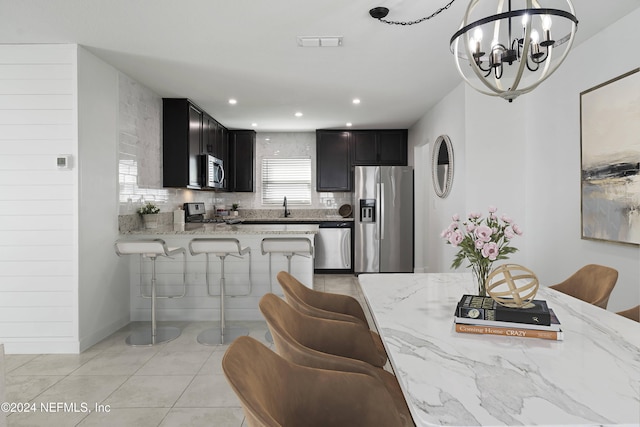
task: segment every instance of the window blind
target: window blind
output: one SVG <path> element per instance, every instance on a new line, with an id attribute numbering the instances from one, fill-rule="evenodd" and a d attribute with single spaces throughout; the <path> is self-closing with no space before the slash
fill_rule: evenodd
<path id="1" fill-rule="evenodd" d="M 311 158 L 264 158 L 262 161 L 262 203 L 266 205 L 275 204 L 282 204 L 285 196 L 289 204 L 307 205 L 311 204 Z"/>

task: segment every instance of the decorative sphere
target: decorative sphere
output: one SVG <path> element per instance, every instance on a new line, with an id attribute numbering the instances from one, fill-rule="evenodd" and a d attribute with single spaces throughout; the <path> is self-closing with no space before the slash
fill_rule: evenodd
<path id="1" fill-rule="evenodd" d="M 533 300 L 539 287 L 539 282 L 537 276 L 530 270 L 520 265 L 514 264 L 504 264 L 494 269 L 487 278 L 486 283 L 486 290 L 488 295 L 501 305 L 512 308 L 528 308 L 534 306 L 530 302 Z"/>

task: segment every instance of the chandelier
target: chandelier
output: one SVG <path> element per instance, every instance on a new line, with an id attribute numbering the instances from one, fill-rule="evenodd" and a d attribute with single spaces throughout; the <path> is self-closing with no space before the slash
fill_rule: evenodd
<path id="1" fill-rule="evenodd" d="M 552 74 L 565 59 L 573 44 L 578 23 L 570 0 L 565 0 L 569 11 L 541 7 L 539 0 L 513 0 L 522 8 L 512 9 L 512 0 L 493 0 L 494 8 L 488 9 L 486 0 L 480 5 L 480 0 L 471 0 L 468 6 L 459 30 L 451 37 L 450 48 L 454 56 L 459 73 L 468 84 L 481 93 L 506 99 L 510 102 L 518 96 L 530 92 Z M 561 38 L 554 38 L 557 34 L 562 34 Z"/>

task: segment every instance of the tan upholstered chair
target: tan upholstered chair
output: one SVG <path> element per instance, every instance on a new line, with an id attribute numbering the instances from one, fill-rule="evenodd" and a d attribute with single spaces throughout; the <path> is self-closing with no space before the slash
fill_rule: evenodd
<path id="1" fill-rule="evenodd" d="M 616 313 L 620 315 L 640 323 L 640 305 L 639 305 L 632 308 L 622 311 Z"/>
<path id="2" fill-rule="evenodd" d="M 345 295 L 336 294 L 316 291 L 309 288 L 300 282 L 293 276 L 287 272 L 282 271 L 277 274 L 277 278 L 283 290 L 285 297 L 289 303 L 304 313 L 317 317 L 355 322 L 360 322 L 369 327 L 363 310 L 359 303 L 355 298 Z"/>
<path id="3" fill-rule="evenodd" d="M 299 326 L 300 320 L 304 321 L 305 315 L 298 312 L 273 294 L 267 294 L 261 300 L 259 305 L 271 332 L 278 354 L 290 362 L 303 366 L 315 368 L 368 374 L 377 378 L 384 384 L 392 397 L 399 412 L 407 422 L 406 425 L 413 425 L 407 405 L 396 377 L 383 369 L 357 359 L 322 352 L 324 342 L 313 343 L 312 348 L 303 345 L 300 341 L 307 342 L 314 339 L 315 335 L 309 333 Z"/>
<path id="4" fill-rule="evenodd" d="M 310 289 L 300 282 L 293 276 L 287 272 L 283 271 L 278 273 L 277 278 L 282 288 L 287 302 L 299 311 L 311 316 L 328 319 L 346 321 L 359 324 L 369 328 L 363 309 L 355 298 L 345 295 L 321 292 Z M 383 343 L 379 335 L 373 331 L 369 331 L 379 352 L 386 355 Z"/>
<path id="5" fill-rule="evenodd" d="M 386 352 L 379 350 L 368 328 L 360 324 L 336 320 L 319 318 L 302 313 L 273 294 L 266 294 L 260 301 L 260 308 L 265 316 L 269 313 L 278 312 L 278 316 L 287 323 L 288 331 L 303 346 L 322 352 L 360 360 L 378 367 L 384 366 L 387 360 Z"/>
<path id="6" fill-rule="evenodd" d="M 366 426 L 395 427 L 405 425 L 405 421 L 396 409 L 392 399 L 384 385 L 376 377 L 363 373 L 353 373 L 311 368 L 294 364 L 281 357 L 254 339 L 246 336 L 237 338 L 229 347 L 222 360 L 222 367 L 228 381 L 242 404 L 249 426 L 254 427 L 270 426 L 341 427 Z"/>
<path id="7" fill-rule="evenodd" d="M 609 267 L 594 264 L 590 264 L 583 267 L 563 282 L 549 287 L 551 288 L 579 299 L 599 307 L 606 309 L 610 295 L 617 281 L 618 274 L 617 270 Z"/>

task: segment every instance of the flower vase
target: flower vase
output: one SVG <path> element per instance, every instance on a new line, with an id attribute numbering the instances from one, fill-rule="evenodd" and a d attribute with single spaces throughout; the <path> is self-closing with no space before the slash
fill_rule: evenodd
<path id="1" fill-rule="evenodd" d="M 491 264 L 483 266 L 473 266 L 473 274 L 477 284 L 477 295 L 484 297 L 487 296 L 486 287 L 486 282 L 488 277 L 491 270 Z"/>

